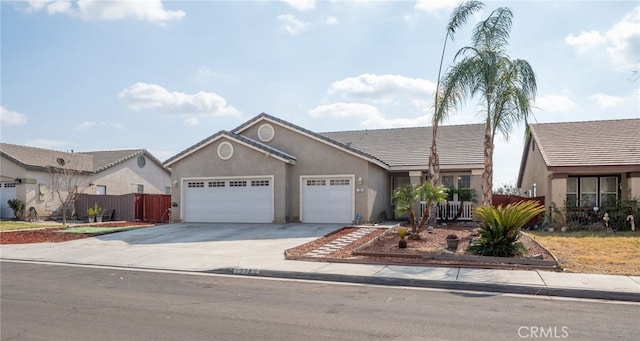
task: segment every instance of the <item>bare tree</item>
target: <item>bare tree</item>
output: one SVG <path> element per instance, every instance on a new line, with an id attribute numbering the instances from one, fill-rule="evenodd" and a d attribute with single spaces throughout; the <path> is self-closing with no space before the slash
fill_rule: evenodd
<path id="1" fill-rule="evenodd" d="M 67 207 L 72 204 L 90 183 L 90 175 L 92 174 L 79 160 L 58 158 L 55 161 L 56 166 L 49 166 L 48 169 L 51 179 L 51 191 L 53 196 L 59 200 L 61 204 L 63 223 L 65 226 L 67 223 Z"/>

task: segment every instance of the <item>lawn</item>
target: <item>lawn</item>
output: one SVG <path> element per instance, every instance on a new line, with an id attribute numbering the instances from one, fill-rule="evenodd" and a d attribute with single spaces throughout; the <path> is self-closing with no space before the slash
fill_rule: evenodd
<path id="1" fill-rule="evenodd" d="M 640 276 L 640 232 L 620 232 L 616 233 L 605 231 L 578 231 L 574 232 L 556 233 L 540 232 L 529 232 L 528 234 L 558 257 L 560 265 L 569 272 L 626 275 Z"/>
<path id="2" fill-rule="evenodd" d="M 42 228 L 49 228 L 53 227 L 58 228 L 63 227 L 62 223 L 51 222 L 41 223 L 33 223 L 17 221 L 0 221 L 0 231 L 7 231 L 27 229 Z"/>

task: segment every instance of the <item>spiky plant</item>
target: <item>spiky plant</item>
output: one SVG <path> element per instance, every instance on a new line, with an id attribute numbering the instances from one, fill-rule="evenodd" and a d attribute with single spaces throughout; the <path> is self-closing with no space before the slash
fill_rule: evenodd
<path id="1" fill-rule="evenodd" d="M 483 225 L 478 231 L 480 237 L 472 242 L 468 250 L 470 253 L 487 256 L 506 257 L 520 256 L 526 252 L 526 248 L 523 243 L 518 241 L 520 229 L 531 219 L 545 212 L 545 207 L 534 201 L 522 201 L 517 203 L 497 207 L 491 206 L 480 206 L 475 209 L 475 213 L 481 220 Z"/>

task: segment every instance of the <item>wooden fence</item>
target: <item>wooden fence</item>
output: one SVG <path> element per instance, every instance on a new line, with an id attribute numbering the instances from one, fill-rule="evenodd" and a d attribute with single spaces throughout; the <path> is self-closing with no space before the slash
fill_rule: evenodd
<path id="1" fill-rule="evenodd" d="M 535 201 L 544 207 L 545 203 L 545 196 L 533 197 L 525 197 L 512 195 L 492 194 L 492 203 L 494 207 L 503 206 L 513 203 L 524 201 Z M 531 219 L 522 229 L 527 229 L 539 223 L 545 217 L 542 215 Z"/>
<path id="2" fill-rule="evenodd" d="M 75 211 L 79 219 L 83 219 L 87 217 L 87 209 L 95 204 L 104 210 L 114 210 L 112 220 L 135 221 L 140 221 L 156 223 L 167 222 L 167 217 L 163 215 L 167 209 L 171 207 L 171 196 L 162 194 L 146 194 L 132 193 L 123 195 L 102 195 L 80 194 L 75 203 Z"/>

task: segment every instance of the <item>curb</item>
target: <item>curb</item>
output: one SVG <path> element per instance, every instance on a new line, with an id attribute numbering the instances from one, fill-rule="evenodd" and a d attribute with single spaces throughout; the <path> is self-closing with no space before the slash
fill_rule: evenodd
<path id="1" fill-rule="evenodd" d="M 221 268 L 202 272 L 214 274 L 233 275 L 238 275 L 252 277 L 259 277 L 282 278 L 318 281 L 325 281 L 364 284 L 429 288 L 470 291 L 480 291 L 496 293 L 503 293 L 539 296 L 565 297 L 572 298 L 607 300 L 631 302 L 640 302 L 640 293 L 572 288 L 551 288 L 543 286 L 502 284 L 496 283 L 484 283 L 462 282 L 384 277 L 358 276 L 335 274 L 325 274 L 289 271 L 266 270 L 241 268 Z"/>

